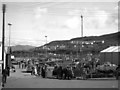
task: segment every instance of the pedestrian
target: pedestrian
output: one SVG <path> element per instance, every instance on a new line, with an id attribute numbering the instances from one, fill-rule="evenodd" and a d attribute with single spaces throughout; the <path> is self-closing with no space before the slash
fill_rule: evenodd
<path id="1" fill-rule="evenodd" d="M 35 75 L 37 76 L 37 66 L 34 66 Z"/>
<path id="2" fill-rule="evenodd" d="M 7 75 L 7 69 L 3 69 L 2 74 L 2 84 L 3 88 L 5 83 L 6 83 Z"/>
<path id="3" fill-rule="evenodd" d="M 34 67 L 32 65 L 32 70 L 31 75 L 35 75 Z"/>
<path id="4" fill-rule="evenodd" d="M 21 63 L 22 68 L 23 70 L 23 63 Z"/>
<path id="5" fill-rule="evenodd" d="M 40 75 L 40 65 L 38 65 L 37 69 L 37 73 L 39 77 Z"/>
<path id="6" fill-rule="evenodd" d="M 19 67 L 20 69 L 20 62 L 18 62 Z"/>
<path id="7" fill-rule="evenodd" d="M 62 79 L 63 75 L 62 68 L 62 66 L 59 66 L 57 72 L 58 77 L 57 75 L 58 79 Z"/>
<path id="8" fill-rule="evenodd" d="M 57 74 L 57 68 L 58 68 L 55 64 L 53 71 L 53 76 L 56 76 Z"/>
<path id="9" fill-rule="evenodd" d="M 63 79 L 66 79 L 67 78 L 68 70 L 67 72 L 67 67 L 64 67 L 62 71 L 63 73 Z"/>
<path id="10" fill-rule="evenodd" d="M 10 76 L 10 67 L 7 66 L 7 76 Z"/>
<path id="11" fill-rule="evenodd" d="M 24 68 L 28 67 L 27 66 L 27 64 L 26 61 L 24 66 L 26 66 Z"/>
<path id="12" fill-rule="evenodd" d="M 25 69 L 25 62 L 23 62 L 23 69 Z"/>
<path id="13" fill-rule="evenodd" d="M 45 66 L 43 66 L 42 69 L 42 77 L 45 78 Z"/>

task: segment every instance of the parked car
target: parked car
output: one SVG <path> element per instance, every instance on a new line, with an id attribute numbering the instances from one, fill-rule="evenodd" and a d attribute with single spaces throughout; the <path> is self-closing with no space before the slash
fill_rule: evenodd
<path id="1" fill-rule="evenodd" d="M 18 65 L 18 62 L 16 61 L 12 61 L 13 66 L 14 65 Z"/>

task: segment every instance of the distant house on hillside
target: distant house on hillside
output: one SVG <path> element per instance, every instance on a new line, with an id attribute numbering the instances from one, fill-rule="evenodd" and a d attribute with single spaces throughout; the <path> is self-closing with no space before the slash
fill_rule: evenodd
<path id="1" fill-rule="evenodd" d="M 101 63 L 106 62 L 110 62 L 117 65 L 120 64 L 120 58 L 119 60 L 120 56 L 120 46 L 112 46 L 106 49 L 101 51 L 100 56 L 100 61 Z"/>
<path id="2" fill-rule="evenodd" d="M 69 43 L 74 44 L 93 44 L 104 43 L 104 40 L 99 40 L 101 41 L 72 41 Z"/>

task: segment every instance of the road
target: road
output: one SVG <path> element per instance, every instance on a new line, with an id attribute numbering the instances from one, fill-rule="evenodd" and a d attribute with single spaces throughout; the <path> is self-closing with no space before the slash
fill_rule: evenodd
<path id="1" fill-rule="evenodd" d="M 118 86 L 118 81 L 114 79 L 104 80 L 66 80 L 50 79 L 44 79 L 40 77 L 35 76 L 31 76 L 30 73 L 24 73 L 20 72 L 23 70 L 19 69 L 16 69 L 18 70 L 14 73 L 11 73 L 11 75 L 12 76 L 8 77 L 7 82 L 5 86 L 5 88 L 117 88 Z"/>

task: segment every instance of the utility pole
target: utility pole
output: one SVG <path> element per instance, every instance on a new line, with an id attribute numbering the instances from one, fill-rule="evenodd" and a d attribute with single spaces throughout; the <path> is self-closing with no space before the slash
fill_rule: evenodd
<path id="1" fill-rule="evenodd" d="M 3 20 L 2 33 L 2 62 L 3 60 L 2 66 L 2 70 L 5 69 L 4 62 L 4 58 L 5 46 L 5 17 L 6 5 L 4 3 L 2 6 L 3 16 Z"/>
<path id="2" fill-rule="evenodd" d="M 46 40 L 46 59 L 47 57 L 47 36 L 45 36 Z"/>
<path id="3" fill-rule="evenodd" d="M 12 24 L 10 23 L 8 23 L 9 29 L 9 46 L 7 55 L 6 60 L 6 67 L 10 68 L 11 64 L 11 44 L 10 46 L 11 42 L 10 44 L 11 36 L 11 28 Z M 10 74 L 9 72 L 11 71 L 8 72 L 10 76 Z"/>
<path id="4" fill-rule="evenodd" d="M 81 14 L 81 39 L 83 36 L 83 16 Z M 82 54 L 83 56 L 82 51 L 82 42 L 80 42 L 80 49 L 81 57 L 83 57 Z"/>
<path id="5" fill-rule="evenodd" d="M 46 40 L 46 45 L 47 43 L 47 36 L 45 36 Z"/>
<path id="6" fill-rule="evenodd" d="M 81 37 L 83 37 L 83 16 L 81 14 Z"/>
<path id="7" fill-rule="evenodd" d="M 11 39 L 11 28 L 12 24 L 10 23 L 8 23 L 9 29 L 9 48 L 11 43 L 10 41 Z"/>

